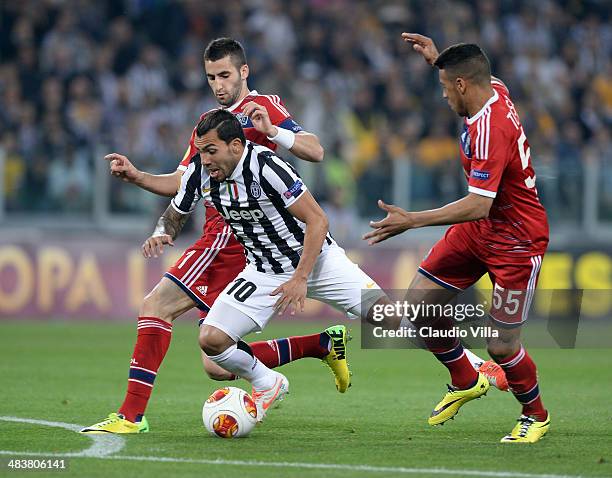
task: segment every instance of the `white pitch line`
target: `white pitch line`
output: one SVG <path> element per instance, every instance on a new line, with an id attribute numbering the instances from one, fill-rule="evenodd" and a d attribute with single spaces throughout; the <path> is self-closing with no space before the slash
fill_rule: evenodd
<path id="1" fill-rule="evenodd" d="M 93 440 L 93 442 L 89 448 L 79 452 L 63 453 L 59 454 L 55 453 L 40 453 L 39 455 L 71 457 L 92 457 L 99 458 L 108 457 L 122 450 L 125 445 L 125 441 L 123 437 L 117 435 L 107 434 L 103 435 L 84 435 Z M 9 416 L 0 416 L 0 421 L 23 423 L 53 427 L 63 428 L 74 432 L 78 432 L 84 427 L 79 425 L 61 422 L 57 422 L 24 418 Z M 8 454 L 19 455 L 28 455 L 31 453 L 13 452 L 1 450 L 0 454 L 4 455 Z"/>
<path id="2" fill-rule="evenodd" d="M 140 461 L 170 463 L 182 463 L 191 464 L 247 466 L 252 467 L 285 468 L 336 470 L 355 472 L 365 472 L 395 474 L 404 474 L 460 476 L 472 476 L 496 478 L 587 478 L 582 476 L 568 475 L 542 474 L 535 474 L 516 472 L 473 470 L 457 470 L 441 468 L 417 468 L 395 467 L 382 467 L 366 465 L 321 464 L 317 463 L 283 462 L 248 461 L 238 460 L 173 458 L 173 457 L 113 455 L 100 457 L 84 456 L 106 460 L 127 461 Z M 58 454 L 34 452 L 19 452 L 0 450 L 0 455 L 35 456 L 71 457 L 76 455 L 70 454 Z"/>
<path id="3" fill-rule="evenodd" d="M 150 456 L 132 456 L 112 455 L 122 449 L 125 443 L 124 438 L 116 435 L 86 435 L 95 441 L 91 447 L 81 452 L 67 453 L 22 452 L 16 451 L 0 450 L 0 455 L 62 457 L 95 458 L 110 460 L 146 461 L 151 462 L 198 464 L 213 465 L 225 465 L 257 467 L 337 470 L 355 472 L 388 473 L 403 474 L 461 476 L 472 476 L 496 478 L 584 478 L 576 475 L 539 474 L 505 471 L 465 470 L 458 469 L 434 468 L 385 467 L 366 465 L 331 464 L 317 463 L 287 462 L 277 462 L 213 459 L 196 459 Z M 78 432 L 83 426 L 68 423 L 0 416 L 0 420 L 41 425 L 46 426 L 59 427 Z"/>

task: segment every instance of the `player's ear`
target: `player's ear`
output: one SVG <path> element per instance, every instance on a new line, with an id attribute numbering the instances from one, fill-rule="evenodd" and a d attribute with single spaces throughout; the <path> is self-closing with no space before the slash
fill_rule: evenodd
<path id="1" fill-rule="evenodd" d="M 465 79 L 461 77 L 457 77 L 455 80 L 455 86 L 458 92 L 462 94 L 465 94 L 466 88 L 466 83 Z"/>
<path id="2" fill-rule="evenodd" d="M 243 151 L 243 147 L 242 142 L 239 138 L 234 138 L 230 143 L 230 151 L 231 151 L 233 155 L 241 156 Z"/>
<path id="3" fill-rule="evenodd" d="M 242 80 L 246 80 L 248 78 L 249 74 L 249 69 L 248 64 L 245 64 L 240 67 L 240 76 Z"/>

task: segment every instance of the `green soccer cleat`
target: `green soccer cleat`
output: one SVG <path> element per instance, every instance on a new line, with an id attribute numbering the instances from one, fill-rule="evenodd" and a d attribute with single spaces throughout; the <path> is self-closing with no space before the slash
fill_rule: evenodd
<path id="1" fill-rule="evenodd" d="M 489 382 L 483 373 L 478 373 L 478 378 L 476 384 L 471 388 L 464 390 L 458 390 L 449 385 L 448 391 L 440 402 L 436 405 L 429 418 L 428 423 L 433 426 L 442 424 L 456 415 L 461 407 L 466 403 L 472 400 L 479 398 L 487 393 L 490 386 Z"/>
<path id="2" fill-rule="evenodd" d="M 345 325 L 335 325 L 325 329 L 323 333 L 325 333 L 330 337 L 331 343 L 330 353 L 321 360 L 330 368 L 334 375 L 336 387 L 340 393 L 344 393 L 351 385 L 351 373 L 346 359 L 347 349 L 347 343 L 351 338 Z"/>
<path id="3" fill-rule="evenodd" d="M 143 416 L 141 421 L 134 423 L 124 418 L 123 415 L 116 413 L 111 413 L 106 419 L 91 426 L 82 429 L 79 433 L 88 434 L 102 434 L 106 433 L 117 434 L 124 434 L 145 433 L 149 432 L 149 426 L 145 417 Z"/>
<path id="4" fill-rule="evenodd" d="M 542 421 L 538 421 L 532 417 L 521 415 L 511 433 L 503 437 L 500 441 L 502 443 L 534 443 L 540 440 L 548 431 L 550 424 L 550 414 L 548 414 L 546 420 Z"/>

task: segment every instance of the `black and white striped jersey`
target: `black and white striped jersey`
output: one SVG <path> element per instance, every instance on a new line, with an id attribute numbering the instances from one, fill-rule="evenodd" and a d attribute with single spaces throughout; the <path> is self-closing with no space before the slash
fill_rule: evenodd
<path id="1" fill-rule="evenodd" d="M 181 187 L 178 194 L 172 200 L 173 207 L 180 213 L 192 212 L 200 198 L 211 203 L 231 227 L 236 237 L 246 250 L 247 261 L 261 272 L 277 274 L 294 271 L 298 264 L 303 247 L 305 224 L 290 214 L 287 210 L 307 189 L 297 172 L 287 163 L 266 147 L 247 141 L 243 155 L 234 171 L 226 181 L 220 183 L 209 177 L 198 156 L 194 156 L 187 169 L 183 174 Z M 335 243 L 328 232 L 323 249 Z"/>

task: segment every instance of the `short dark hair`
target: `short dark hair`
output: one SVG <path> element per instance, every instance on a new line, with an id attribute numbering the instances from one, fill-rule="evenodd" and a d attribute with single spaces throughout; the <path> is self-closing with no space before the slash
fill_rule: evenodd
<path id="1" fill-rule="evenodd" d="M 198 137 L 202 137 L 211 130 L 216 129 L 218 137 L 228 145 L 234 139 L 239 138 L 242 144 L 246 145 L 246 140 L 242 126 L 236 117 L 231 113 L 223 109 L 217 109 L 208 113 L 201 119 L 196 128 L 196 133 Z"/>
<path id="2" fill-rule="evenodd" d="M 478 83 L 490 82 L 491 73 L 489 60 L 483 50 L 476 44 L 459 43 L 448 47 L 439 55 L 434 64 L 437 68 L 446 70 L 451 77 L 461 77 L 472 80 Z"/>
<path id="3" fill-rule="evenodd" d="M 230 38 L 222 37 L 211 41 L 207 46 L 204 53 L 204 60 L 211 61 L 217 61 L 226 57 L 230 56 L 233 63 L 238 70 L 239 68 L 247 63 L 244 49 L 240 42 Z"/>

